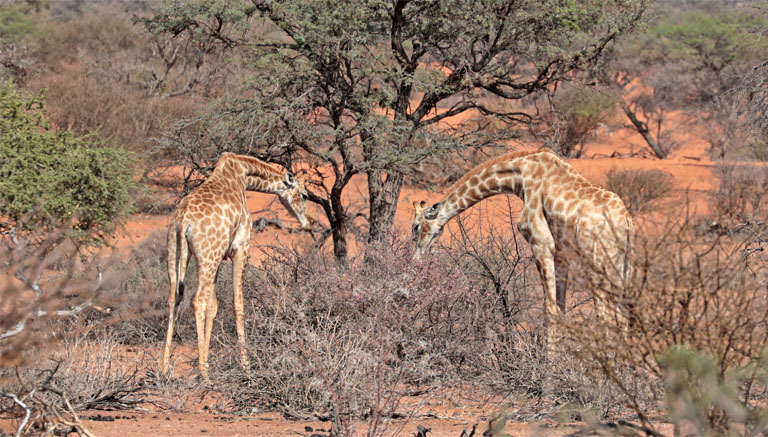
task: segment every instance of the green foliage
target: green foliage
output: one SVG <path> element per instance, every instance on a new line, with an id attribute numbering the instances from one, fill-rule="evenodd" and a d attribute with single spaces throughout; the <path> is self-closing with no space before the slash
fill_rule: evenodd
<path id="1" fill-rule="evenodd" d="M 743 391 L 743 387 L 750 389 L 765 388 L 768 375 L 768 360 L 765 354 L 745 366 L 719 370 L 715 360 L 705 354 L 694 351 L 684 346 L 671 347 L 659 360 L 665 374 L 667 402 L 672 420 L 678 428 L 683 423 L 689 423 L 694 426 L 696 435 L 714 436 L 719 435 L 756 435 L 763 432 L 768 423 L 768 410 L 745 400 L 751 393 Z"/>
<path id="2" fill-rule="evenodd" d="M 0 41 L 9 42 L 15 42 L 27 35 L 36 31 L 38 27 L 38 22 L 32 13 L 38 9 L 37 3 L 28 1 L 12 1 L 7 3 L 0 3 Z"/>
<path id="3" fill-rule="evenodd" d="M 77 137 L 71 131 L 54 129 L 47 120 L 42 96 L 27 96 L 15 91 L 10 83 L 1 83 L 0 88 L 0 217 L 0 231 L 7 232 L 13 228 L 32 232 L 49 230 L 69 222 L 73 237 L 82 242 L 99 244 L 114 231 L 116 223 L 129 209 L 131 193 L 134 187 L 128 153 L 118 149 L 96 148 L 90 137 Z"/>
<path id="4" fill-rule="evenodd" d="M 753 57 L 755 53 L 764 52 L 768 48 L 768 44 L 762 36 L 754 30 L 763 24 L 762 17 L 746 8 L 728 8 L 723 10 L 709 11 L 692 10 L 682 12 L 658 23 L 651 32 L 668 56 L 677 57 L 695 62 L 705 62 L 713 69 L 720 69 L 732 62 L 747 60 Z"/>
<path id="5" fill-rule="evenodd" d="M 156 9 L 154 16 L 150 19 L 143 17 L 134 17 L 134 21 L 142 23 L 155 35 L 166 33 L 176 35 L 191 29 L 200 35 L 210 34 L 216 36 L 222 36 L 221 27 L 216 27 L 230 24 L 234 24 L 244 29 L 248 19 L 255 11 L 255 7 L 248 2 L 243 1 L 217 0 L 190 0 L 186 1 L 172 0 L 162 0 Z"/>

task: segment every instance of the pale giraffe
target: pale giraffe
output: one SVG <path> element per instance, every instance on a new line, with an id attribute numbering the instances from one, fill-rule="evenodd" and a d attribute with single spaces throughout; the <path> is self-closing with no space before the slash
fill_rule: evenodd
<path id="1" fill-rule="evenodd" d="M 234 311 L 241 364 L 247 368 L 248 362 L 245 347 L 245 334 L 243 322 L 243 303 L 242 280 L 245 266 L 247 262 L 252 221 L 246 202 L 245 190 L 276 194 L 281 202 L 298 220 L 302 229 L 310 229 L 311 223 L 307 216 L 306 205 L 307 194 L 302 176 L 296 177 L 290 172 L 284 172 L 255 158 L 225 152 L 219 160 L 211 176 L 202 184 L 181 201 L 171 219 L 168 235 L 168 271 L 171 288 L 169 299 L 169 317 L 167 335 L 160 370 L 165 374 L 168 370 L 173 332 L 178 306 L 177 296 L 184 293 L 183 283 L 191 253 L 195 257 L 198 273 L 198 287 L 192 301 L 197 331 L 199 370 L 204 380 L 208 381 L 208 357 L 211 331 L 218 306 L 215 291 L 215 280 L 220 263 L 229 257 L 233 262 Z"/>
<path id="2" fill-rule="evenodd" d="M 518 152 L 507 154 L 479 165 L 450 187 L 441 201 L 429 207 L 423 202 L 414 202 L 415 215 L 413 226 L 413 237 L 416 243 L 414 258 L 418 260 L 442 232 L 446 223 L 481 200 L 502 193 L 514 194 L 524 202 L 517 225 L 521 233 L 531 246 L 535 262 L 543 283 L 545 295 L 545 313 L 547 324 L 547 345 L 551 347 L 552 325 L 559 312 L 565 309 L 568 268 L 567 249 L 576 250 L 591 266 L 595 271 L 604 274 L 611 286 L 620 286 L 629 273 L 628 250 L 634 222 L 618 195 L 596 186 L 551 152 L 537 152 Z M 604 298 L 597 289 L 594 298 L 598 314 L 606 318 Z M 618 311 L 615 316 L 623 318 Z"/>

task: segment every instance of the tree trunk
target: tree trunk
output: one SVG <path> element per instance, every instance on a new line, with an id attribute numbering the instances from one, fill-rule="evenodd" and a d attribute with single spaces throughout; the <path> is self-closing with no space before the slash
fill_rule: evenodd
<path id="1" fill-rule="evenodd" d="M 657 157 L 661 159 L 666 159 L 667 154 L 652 137 L 649 131 L 647 124 L 638 119 L 636 115 L 632 110 L 623 97 L 619 96 L 618 99 L 620 106 L 626 115 L 641 135 Z"/>
<path id="2" fill-rule="evenodd" d="M 368 179 L 369 199 L 369 229 L 368 242 L 379 241 L 393 225 L 395 214 L 404 176 L 402 173 L 391 171 L 385 175 L 385 172 L 381 170 L 371 170 L 367 172 Z"/>
<path id="3" fill-rule="evenodd" d="M 342 193 L 345 183 L 340 183 L 338 179 L 331 190 L 330 197 L 332 214 L 333 218 L 331 222 L 332 234 L 334 249 L 334 255 L 337 261 L 345 263 L 348 253 L 346 238 L 347 232 L 347 220 L 345 208 L 341 200 Z"/>
<path id="4" fill-rule="evenodd" d="M 333 245 L 334 251 L 334 255 L 337 261 L 345 264 L 348 252 L 346 238 L 346 230 L 339 227 L 334 227 L 332 230 Z"/>

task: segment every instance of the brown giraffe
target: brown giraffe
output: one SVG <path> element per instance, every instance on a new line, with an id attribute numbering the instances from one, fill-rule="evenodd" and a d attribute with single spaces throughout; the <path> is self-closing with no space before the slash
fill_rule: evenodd
<path id="1" fill-rule="evenodd" d="M 498 194 L 509 193 L 518 196 L 524 203 L 518 222 L 518 229 L 530 245 L 544 287 L 548 345 L 551 348 L 552 324 L 559 313 L 565 309 L 566 287 L 568 272 L 566 249 L 574 249 L 588 261 L 597 272 L 603 272 L 611 285 L 619 286 L 628 273 L 629 265 L 627 261 L 629 239 L 633 231 L 632 219 L 619 196 L 593 184 L 551 152 L 514 152 L 483 163 L 469 172 L 449 189 L 442 200 L 429 207 L 423 202 L 414 202 L 415 215 L 413 227 L 413 236 L 417 246 L 413 257 L 418 260 L 441 234 L 446 223 L 481 200 Z M 596 293 L 594 297 L 598 314 L 605 318 L 604 298 Z"/>
<path id="2" fill-rule="evenodd" d="M 299 221 L 302 229 L 310 229 L 311 223 L 307 216 L 305 202 L 307 194 L 302 177 L 296 177 L 290 172 L 285 173 L 255 158 L 225 152 L 217 163 L 212 175 L 201 185 L 181 201 L 171 219 L 168 235 L 168 271 L 171 287 L 169 299 L 169 318 L 167 336 L 160 370 L 165 374 L 168 370 L 174 325 L 177 315 L 177 294 L 181 295 L 184 291 L 184 278 L 190 258 L 190 253 L 194 255 L 198 271 L 198 288 L 192 300 L 197 330 L 199 370 L 204 380 L 208 381 L 208 356 L 211 332 L 218 305 L 215 292 L 215 280 L 220 263 L 229 257 L 233 262 L 234 310 L 241 362 L 246 368 L 248 364 L 245 348 L 245 333 L 243 323 L 243 302 L 242 281 L 244 269 L 247 262 L 251 227 L 252 223 L 245 196 L 246 189 L 277 195 L 282 203 Z"/>

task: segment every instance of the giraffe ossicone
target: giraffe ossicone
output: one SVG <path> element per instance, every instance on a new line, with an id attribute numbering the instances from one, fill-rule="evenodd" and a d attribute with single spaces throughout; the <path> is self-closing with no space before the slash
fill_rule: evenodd
<path id="1" fill-rule="evenodd" d="M 191 256 L 195 257 L 198 273 L 198 287 L 192 300 L 197 332 L 198 358 L 199 371 L 204 380 L 208 380 L 208 360 L 211 330 L 218 306 L 215 291 L 215 279 L 220 263 L 225 259 L 233 260 L 234 312 L 241 362 L 246 368 L 248 364 L 245 342 L 242 278 L 247 261 L 250 240 L 251 218 L 246 201 L 246 190 L 256 191 L 278 195 L 281 203 L 298 219 L 302 230 L 310 230 L 311 223 L 306 211 L 307 193 L 303 177 L 284 172 L 255 158 L 226 152 L 219 159 L 211 176 L 192 192 L 180 201 L 171 219 L 168 234 L 168 272 L 170 283 L 168 330 L 161 363 L 161 373 L 167 374 L 169 366 L 173 332 L 177 314 L 180 295 L 184 292 L 184 278 Z"/>
<path id="2" fill-rule="evenodd" d="M 424 202 L 414 202 L 413 239 L 416 245 L 414 259 L 420 259 L 442 232 L 447 223 L 462 212 L 484 199 L 499 194 L 514 194 L 524 202 L 517 225 L 522 235 L 530 245 L 544 287 L 548 350 L 551 347 L 552 326 L 555 319 L 565 308 L 568 267 L 567 250 L 573 249 L 591 263 L 591 268 L 604 275 L 611 285 L 620 286 L 627 280 L 630 270 L 628 257 L 633 229 L 632 218 L 618 195 L 595 185 L 581 175 L 571 166 L 549 151 L 534 152 L 513 152 L 480 164 L 449 188 L 441 201 L 429 206 Z M 594 296 L 599 315 L 605 318 L 604 296 L 597 292 Z"/>

